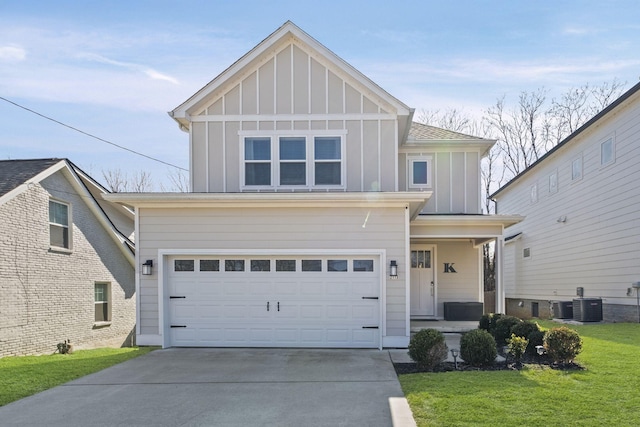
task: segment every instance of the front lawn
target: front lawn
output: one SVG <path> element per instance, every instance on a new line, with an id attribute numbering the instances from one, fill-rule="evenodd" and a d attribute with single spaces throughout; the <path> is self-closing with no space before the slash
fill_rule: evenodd
<path id="1" fill-rule="evenodd" d="M 640 426 L 640 324 L 623 323 L 619 324 L 599 324 L 579 326 L 566 325 L 577 330 L 583 340 L 583 350 L 576 360 L 585 370 L 555 370 L 543 365 L 532 364 L 519 371 L 477 371 L 409 374 L 400 376 L 400 382 L 410 405 L 418 426 L 536 426 Z M 557 322 L 540 321 L 541 326 L 548 328 L 560 326 Z"/>
<path id="2" fill-rule="evenodd" d="M 141 348 L 104 348 L 92 350 L 83 350 L 77 351 L 72 354 L 59 354 L 36 356 L 10 357 L 0 358 L 0 406 L 45 390 L 147 353 L 154 349 L 149 347 Z"/>

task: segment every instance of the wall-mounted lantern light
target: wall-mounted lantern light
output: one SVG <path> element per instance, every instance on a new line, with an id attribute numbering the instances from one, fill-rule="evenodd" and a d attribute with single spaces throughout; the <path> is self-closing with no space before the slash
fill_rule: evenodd
<path id="1" fill-rule="evenodd" d="M 146 260 L 145 263 L 142 264 L 142 275 L 152 275 L 153 265 L 153 260 L 149 259 L 150 260 Z"/>
<path id="2" fill-rule="evenodd" d="M 397 263 L 395 260 L 391 260 L 390 263 L 389 274 L 390 278 L 392 278 L 394 279 L 398 277 L 398 270 Z"/>

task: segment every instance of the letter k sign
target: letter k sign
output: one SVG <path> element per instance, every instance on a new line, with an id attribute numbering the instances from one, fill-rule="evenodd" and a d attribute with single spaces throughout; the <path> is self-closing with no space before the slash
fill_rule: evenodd
<path id="1" fill-rule="evenodd" d="M 444 273 L 457 273 L 453 266 L 456 263 L 444 263 Z"/>

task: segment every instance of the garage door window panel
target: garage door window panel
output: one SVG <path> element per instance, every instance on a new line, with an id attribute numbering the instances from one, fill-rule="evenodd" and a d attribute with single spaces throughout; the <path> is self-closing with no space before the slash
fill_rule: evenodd
<path id="1" fill-rule="evenodd" d="M 322 270 L 322 261 L 320 260 L 302 260 L 302 271 L 305 272 L 321 272 Z"/>
<path id="2" fill-rule="evenodd" d="M 225 271 L 228 272 L 244 272 L 245 270 L 245 261 L 243 260 L 225 260 Z"/>
<path id="3" fill-rule="evenodd" d="M 345 260 L 328 260 L 327 263 L 327 270 L 330 272 L 347 272 L 348 270 L 348 262 L 345 258 Z"/>
<path id="4" fill-rule="evenodd" d="M 219 260 L 200 260 L 200 271 L 203 272 L 218 272 L 220 264 Z"/>
<path id="5" fill-rule="evenodd" d="M 296 261 L 294 260 L 276 260 L 276 271 L 279 272 L 295 272 L 296 270 Z"/>
<path id="6" fill-rule="evenodd" d="M 193 272 L 195 269 L 195 264 L 194 260 L 175 260 L 174 263 L 174 271 L 179 272 Z"/>
<path id="7" fill-rule="evenodd" d="M 373 260 L 353 260 L 353 271 L 356 272 L 373 272 L 374 270 L 374 265 Z"/>
<path id="8" fill-rule="evenodd" d="M 250 268 L 252 272 L 267 272 L 271 271 L 271 265 L 270 260 L 251 260 L 250 263 Z"/>

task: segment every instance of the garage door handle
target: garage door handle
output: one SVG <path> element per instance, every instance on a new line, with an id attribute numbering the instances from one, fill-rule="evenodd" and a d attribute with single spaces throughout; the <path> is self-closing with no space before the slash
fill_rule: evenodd
<path id="1" fill-rule="evenodd" d="M 269 307 L 270 303 L 268 301 L 267 303 L 267 311 L 269 311 Z"/>
<path id="2" fill-rule="evenodd" d="M 185 296 L 170 296 L 170 299 L 184 299 L 187 297 Z"/>
<path id="3" fill-rule="evenodd" d="M 172 325 L 169 327 L 174 328 L 185 328 L 188 326 L 184 325 Z"/>
<path id="4" fill-rule="evenodd" d="M 280 309 L 280 304 L 281 303 L 277 302 L 277 310 L 279 313 Z"/>
<path id="5" fill-rule="evenodd" d="M 378 297 L 367 297 L 363 296 L 362 299 L 366 299 L 377 300 L 380 298 Z"/>
<path id="6" fill-rule="evenodd" d="M 379 329 L 379 327 L 377 326 L 363 326 L 362 329 Z"/>

